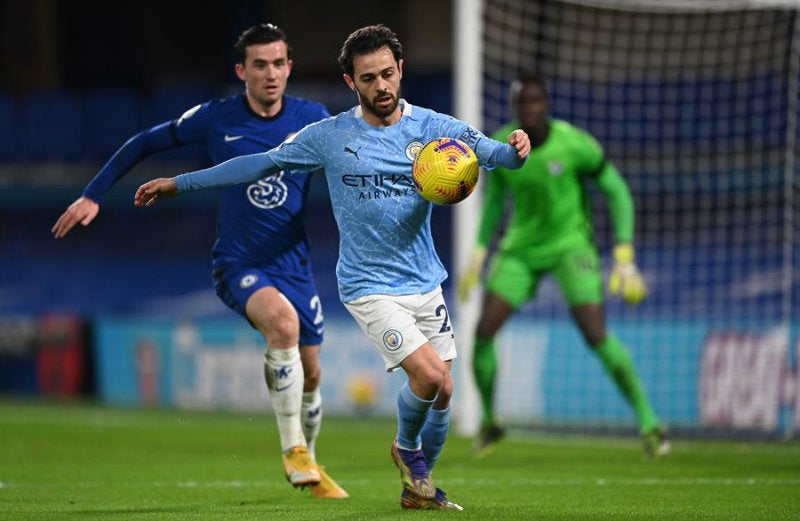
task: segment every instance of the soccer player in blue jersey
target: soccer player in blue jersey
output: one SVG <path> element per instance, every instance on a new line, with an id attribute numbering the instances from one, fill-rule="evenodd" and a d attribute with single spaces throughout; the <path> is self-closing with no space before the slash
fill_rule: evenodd
<path id="1" fill-rule="evenodd" d="M 268 152 L 236 158 L 211 168 L 147 182 L 136 191 L 135 205 L 148 207 L 160 197 L 211 187 L 245 183 L 288 169 L 306 171 L 324 168 L 340 239 L 337 271 L 340 299 L 378 349 L 389 372 L 402 367 L 408 378 L 398 397 L 398 431 L 390 450 L 402 477 L 401 508 L 410 509 L 463 510 L 432 483 L 431 472 L 444 445 L 450 422 L 450 401 L 453 390 L 451 363 L 456 356 L 453 329 L 440 286 L 447 274 L 435 250 L 430 231 L 431 205 L 414 190 L 411 173 L 414 154 L 428 141 L 441 137 L 460 138 L 473 148 L 482 167 L 520 168 L 531 149 L 528 137 L 521 129 L 510 133 L 505 144 L 490 139 L 465 122 L 413 105 L 401 98 L 402 47 L 395 33 L 381 24 L 356 29 L 344 42 L 339 58 L 346 84 L 358 95 L 359 104 L 348 111 L 310 125 Z"/>
<path id="2" fill-rule="evenodd" d="M 266 339 L 264 374 L 278 425 L 286 477 L 295 486 L 308 486 L 317 498 L 342 498 L 348 495 L 316 462 L 314 449 L 322 418 L 321 410 L 319 353 L 323 337 L 323 313 L 312 274 L 307 238 L 303 226 L 305 202 L 310 180 L 310 173 L 287 174 L 279 168 L 246 184 L 224 188 L 219 194 L 216 242 L 213 247 L 213 276 L 217 294 L 228 306 L 248 320 Z M 61 216 L 51 230 L 57 239 L 65 236 L 78 222 L 87 225 L 97 216 L 100 198 L 139 161 L 160 151 L 194 143 L 204 145 L 214 163 L 273 148 L 306 125 L 330 116 L 322 104 L 284 95 L 293 62 L 285 33 L 273 24 L 260 24 L 243 31 L 235 45 L 237 55 L 236 74 L 245 84 L 245 92 L 228 98 L 209 101 L 190 109 L 176 120 L 163 123 L 131 137 L 109 160 L 72 205 Z"/>

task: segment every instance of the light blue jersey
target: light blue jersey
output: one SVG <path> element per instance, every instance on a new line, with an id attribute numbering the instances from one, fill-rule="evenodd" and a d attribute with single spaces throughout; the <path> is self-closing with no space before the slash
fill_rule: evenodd
<path id="1" fill-rule="evenodd" d="M 341 301 L 348 302 L 365 295 L 379 294 L 402 295 L 425 293 L 434 289 L 448 276 L 435 250 L 430 228 L 432 205 L 415 191 L 412 179 L 412 160 L 423 144 L 440 137 L 458 138 L 472 147 L 484 168 L 499 166 L 516 169 L 524 162 L 513 147 L 490 139 L 474 128 L 450 116 L 412 105 L 402 100 L 402 116 L 396 125 L 375 128 L 363 119 L 360 106 L 308 126 L 279 146 L 265 153 L 239 157 L 212 168 L 178 176 L 176 180 L 179 192 L 253 181 L 281 170 L 305 171 L 324 168 L 340 239 L 337 276 Z"/>

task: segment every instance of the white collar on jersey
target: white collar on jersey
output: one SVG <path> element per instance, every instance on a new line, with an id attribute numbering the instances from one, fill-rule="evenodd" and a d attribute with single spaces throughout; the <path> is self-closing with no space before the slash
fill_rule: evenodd
<path id="1" fill-rule="evenodd" d="M 407 102 L 402 98 L 398 101 L 402 108 L 402 116 L 411 116 L 413 109 L 413 105 Z M 363 112 L 360 104 L 355 107 L 355 112 L 354 114 L 355 118 L 363 118 Z"/>

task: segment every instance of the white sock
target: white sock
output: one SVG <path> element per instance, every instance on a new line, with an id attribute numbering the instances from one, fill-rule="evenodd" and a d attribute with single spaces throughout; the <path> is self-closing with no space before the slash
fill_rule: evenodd
<path id="1" fill-rule="evenodd" d="M 301 423 L 301 412 L 304 376 L 298 345 L 288 349 L 279 349 L 267 348 L 265 356 L 264 372 L 268 390 L 276 417 L 281 441 L 281 447 L 284 452 L 297 445 L 306 445 Z"/>
<path id="2" fill-rule="evenodd" d="M 316 461 L 315 454 L 315 441 L 320 431 L 322 419 L 322 403 L 320 391 L 318 387 L 316 390 L 303 394 L 302 399 L 302 410 L 301 414 L 303 431 L 309 451 L 313 460 Z"/>

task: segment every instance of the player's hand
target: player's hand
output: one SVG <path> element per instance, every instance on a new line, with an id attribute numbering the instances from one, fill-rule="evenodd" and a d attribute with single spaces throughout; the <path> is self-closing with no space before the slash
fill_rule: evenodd
<path id="1" fill-rule="evenodd" d="M 632 245 L 628 244 L 618 244 L 613 250 L 614 263 L 608 284 L 609 292 L 613 295 L 620 295 L 626 303 L 633 304 L 637 304 L 645 298 L 647 291 L 645 282 L 634 261 L 634 251 Z"/>
<path id="2" fill-rule="evenodd" d="M 530 139 L 526 132 L 521 129 L 515 129 L 508 137 L 508 143 L 516 149 L 519 157 L 524 159 L 529 155 L 531 148 Z"/>
<path id="3" fill-rule="evenodd" d="M 97 215 L 99 211 L 99 204 L 88 198 L 81 196 L 70 205 L 61 215 L 51 229 L 51 233 L 58 239 L 63 237 L 79 222 L 84 226 L 88 226 Z"/>
<path id="4" fill-rule="evenodd" d="M 479 283 L 480 276 L 487 253 L 486 247 L 476 246 L 473 252 L 469 263 L 461 277 L 458 284 L 458 293 L 459 299 L 463 302 L 467 301 L 472 291 Z"/>
<path id="5" fill-rule="evenodd" d="M 134 201 L 134 205 L 138 207 L 152 206 L 159 198 L 173 197 L 178 195 L 176 183 L 174 178 L 159 178 L 150 181 L 140 186 L 135 193 Z"/>

